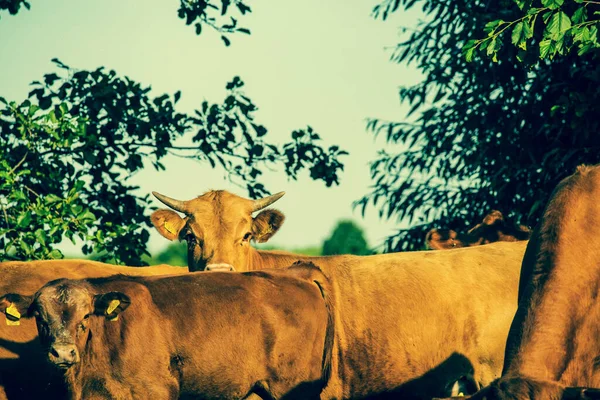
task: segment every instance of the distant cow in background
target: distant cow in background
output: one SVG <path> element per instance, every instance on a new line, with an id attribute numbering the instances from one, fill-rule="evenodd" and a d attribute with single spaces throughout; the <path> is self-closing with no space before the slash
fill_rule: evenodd
<path id="1" fill-rule="evenodd" d="M 504 217 L 500 211 L 493 210 L 483 219 L 482 223 L 478 224 L 472 228 L 465 234 L 460 234 L 453 230 L 449 229 L 438 229 L 434 228 L 427 233 L 425 241 L 427 246 L 431 249 L 436 250 L 443 250 L 463 247 L 476 246 L 501 241 L 513 242 L 515 241 L 528 240 L 531 234 L 531 229 L 523 225 L 519 225 L 505 221 Z"/>
<path id="2" fill-rule="evenodd" d="M 9 294 L 0 297 L 0 309 L 10 322 L 35 316 L 43 350 L 51 363 L 64 371 L 70 397 L 75 400 L 93 398 L 130 399 L 174 399 L 181 398 L 216 399 L 241 399 L 252 395 L 267 399 L 317 399 L 329 377 L 334 336 L 333 299 L 327 278 L 313 264 L 297 264 L 289 269 L 240 273 L 201 273 L 164 277 L 147 277 L 117 276 L 79 280 L 59 279 L 46 284 L 32 296 Z"/>

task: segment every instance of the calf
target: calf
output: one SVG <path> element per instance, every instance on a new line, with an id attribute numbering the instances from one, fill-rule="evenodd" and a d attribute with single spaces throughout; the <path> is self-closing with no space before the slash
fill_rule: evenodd
<path id="1" fill-rule="evenodd" d="M 267 399 L 318 398 L 329 377 L 334 320 L 328 280 L 313 264 L 296 264 L 285 270 L 238 273 L 213 272 L 164 277 L 142 277 L 118 276 L 79 280 L 59 279 L 46 284 L 32 296 L 8 294 L 0 298 L 0 311 L 5 313 L 7 320 L 16 323 L 21 317 L 35 317 L 41 343 L 50 363 L 63 371 L 71 398 L 141 398 L 164 399 L 189 398 L 231 399 L 252 396 Z"/>

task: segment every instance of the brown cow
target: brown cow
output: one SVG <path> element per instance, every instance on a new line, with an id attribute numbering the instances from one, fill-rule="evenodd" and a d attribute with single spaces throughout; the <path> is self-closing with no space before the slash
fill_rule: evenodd
<path id="1" fill-rule="evenodd" d="M 490 387 L 483 390 L 472 398 L 492 400 L 520 399 L 600 398 L 598 390 L 580 390 L 572 387 L 600 387 L 600 302 L 598 296 L 600 285 L 600 242 L 596 246 L 596 240 L 600 234 L 600 166 L 579 166 L 575 173 L 558 184 L 530 241 L 523 260 L 519 293 L 519 306 L 513 321 L 507 341 L 503 376 Z"/>
<path id="2" fill-rule="evenodd" d="M 189 270 L 219 269 L 243 271 L 267 268 L 282 268 L 299 259 L 316 263 L 330 279 L 338 302 L 336 309 L 336 340 L 332 379 L 322 398 L 364 398 L 383 394 L 400 398 L 427 398 L 450 395 L 457 381 L 476 381 L 484 385 L 500 376 L 506 336 L 517 305 L 517 290 L 519 270 L 526 243 L 498 243 L 446 252 L 414 252 L 367 256 L 351 256 L 307 257 L 285 252 L 258 251 L 249 244 L 251 239 L 261 242 L 268 240 L 283 223 L 283 214 L 275 210 L 263 210 L 253 218 L 252 214 L 279 198 L 282 194 L 256 201 L 245 199 L 224 191 L 212 191 L 190 201 L 178 201 L 155 193 L 162 202 L 185 214 L 184 219 L 172 210 L 158 210 L 152 216 L 152 221 L 161 234 L 171 240 L 187 240 Z"/>
<path id="3" fill-rule="evenodd" d="M 333 302 L 327 278 L 313 264 L 297 264 L 288 269 L 239 273 L 201 273 L 164 277 L 129 277 L 120 275 L 103 278 L 76 280 L 59 279 L 46 284 L 32 296 L 9 294 L 0 297 L 0 310 L 10 320 L 17 321 L 21 317 L 35 317 L 43 350 L 52 364 L 64 371 L 70 398 L 75 400 L 93 398 L 130 399 L 166 399 L 189 398 L 216 399 L 242 399 L 254 394 L 265 399 L 317 399 L 329 376 L 334 327 Z"/>
<path id="4" fill-rule="evenodd" d="M 36 327 L 34 322 L 30 320 L 23 320 L 19 326 L 8 326 L 4 321 L 0 321 L 0 400 L 12 400 L 60 397 L 64 390 L 60 379 L 52 379 L 52 370 L 48 370 L 45 359 L 40 353 Z M 0 293 L 18 292 L 26 294 L 32 294 L 47 282 L 62 277 L 73 279 L 108 276 L 114 274 L 137 275 L 159 275 L 188 273 L 187 268 L 173 267 L 164 265 L 139 268 L 118 266 L 85 260 L 52 260 L 50 261 L 8 262 L 0 263 Z"/>
<path id="5" fill-rule="evenodd" d="M 506 241 L 511 242 L 523 240 L 528 240 L 531 234 L 531 229 L 525 226 L 506 222 L 501 212 L 494 209 L 485 217 L 481 223 L 473 227 L 465 234 L 459 234 L 455 231 L 450 229 L 440 229 L 434 228 L 427 233 L 425 241 L 427 246 L 431 249 L 438 250 L 443 250 L 463 247 L 476 246 L 501 241 Z"/>

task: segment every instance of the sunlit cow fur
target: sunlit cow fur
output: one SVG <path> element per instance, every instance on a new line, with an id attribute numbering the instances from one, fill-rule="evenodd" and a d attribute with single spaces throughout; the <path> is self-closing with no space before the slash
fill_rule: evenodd
<path id="1" fill-rule="evenodd" d="M 312 262 L 319 266 L 330 280 L 339 301 L 336 310 L 336 342 L 332 378 L 321 398 L 379 398 L 426 399 L 451 395 L 456 381 L 473 380 L 483 386 L 500 376 L 506 335 L 515 311 L 519 270 L 526 242 L 498 243 L 448 251 L 412 252 L 365 256 L 344 255 L 321 257 L 309 257 L 286 252 L 256 250 L 251 245 L 250 240 L 267 241 L 281 226 L 284 217 L 279 211 L 259 208 L 273 202 L 274 197 L 255 201 L 242 198 L 225 191 L 211 191 L 190 201 L 179 201 L 155 193 L 161 201 L 183 214 L 170 210 L 158 210 L 152 216 L 152 221 L 161 234 L 171 240 L 186 240 L 188 244 L 188 261 L 190 270 L 202 270 L 213 264 L 220 269 L 233 268 L 237 271 L 284 267 L 299 259 Z"/>
<path id="2" fill-rule="evenodd" d="M 43 350 L 50 362 L 63 371 L 70 399 L 76 400 L 105 398 L 116 399 L 242 399 L 255 393 L 265 399 L 316 399 L 329 377 L 333 344 L 334 320 L 332 312 L 334 303 L 328 280 L 316 266 L 302 262 L 286 269 L 242 273 L 204 273 L 152 278 L 117 276 L 80 280 L 59 279 L 46 284 L 31 297 L 14 293 L 0 296 L 0 313 L 6 312 L 9 306 L 17 310 L 23 319 L 35 317 Z"/>
<path id="3" fill-rule="evenodd" d="M 517 400 L 600 399 L 600 301 L 598 296 L 600 285 L 600 191 L 600 166 L 580 166 L 574 174 L 561 181 L 555 189 L 539 223 L 532 235 L 523 260 L 519 288 L 519 305 L 508 336 L 502 377 L 472 397 L 478 400 Z M 587 387 L 597 389 L 581 389 Z"/>

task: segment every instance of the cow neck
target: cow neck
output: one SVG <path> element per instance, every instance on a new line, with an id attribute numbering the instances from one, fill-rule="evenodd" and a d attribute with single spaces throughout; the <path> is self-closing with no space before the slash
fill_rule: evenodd
<path id="1" fill-rule="evenodd" d="M 253 249 L 250 259 L 251 260 L 248 266 L 248 270 L 254 270 L 272 268 L 283 268 L 288 267 L 293 263 L 297 261 L 312 261 L 318 264 L 321 257 L 308 256 L 297 254 L 281 251 L 269 251 Z"/>
<path id="2" fill-rule="evenodd" d="M 521 321 L 518 334 L 519 342 L 514 351 L 509 352 L 510 336 L 507 345 L 507 357 L 512 357 L 505 366 L 505 372 L 544 379 L 560 380 L 575 352 L 574 337 L 578 328 L 585 320 L 598 294 L 598 282 L 600 278 L 600 244 L 591 244 L 584 239 L 597 239 L 600 234 L 600 219 L 595 200 L 600 194 L 600 184 L 596 184 L 596 174 L 587 172 L 563 181 L 557 188 L 545 212 L 539 228 L 529 244 L 528 251 L 523 263 L 521 279 L 525 281 L 514 325 Z"/>
<path id="3" fill-rule="evenodd" d="M 104 393 L 106 379 L 110 379 L 112 374 L 110 373 L 115 367 L 111 362 L 109 354 L 111 351 L 109 347 L 113 340 L 106 334 L 104 317 L 92 317 L 90 320 L 90 334 L 84 350 L 80 355 L 81 361 L 77 364 L 73 366 L 65 373 L 65 378 L 68 392 L 71 400 L 83 400 L 84 382 L 89 383 L 89 393 L 86 392 L 86 396 L 92 395 L 96 391 Z M 104 371 L 103 375 L 99 375 L 98 371 Z M 113 323 L 121 323 L 119 322 L 110 322 Z"/>

